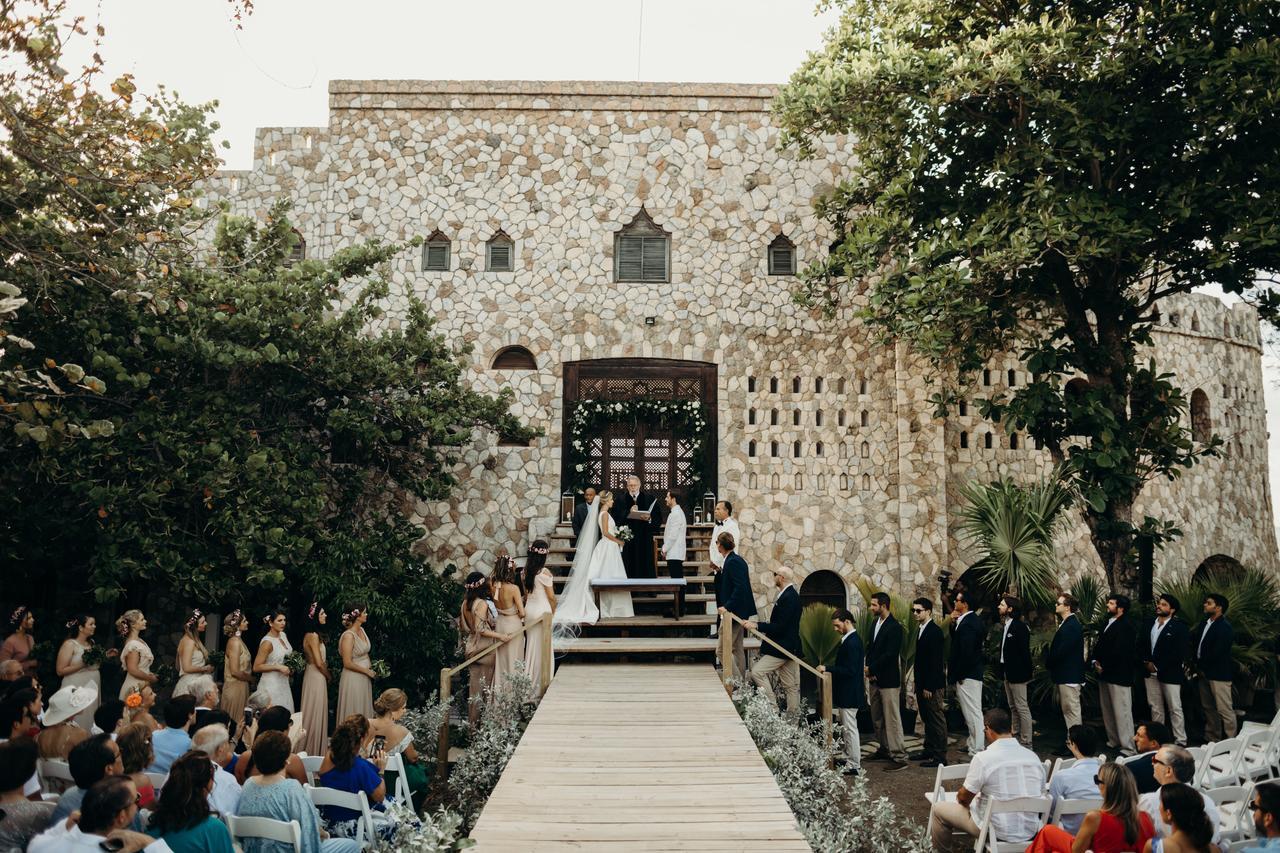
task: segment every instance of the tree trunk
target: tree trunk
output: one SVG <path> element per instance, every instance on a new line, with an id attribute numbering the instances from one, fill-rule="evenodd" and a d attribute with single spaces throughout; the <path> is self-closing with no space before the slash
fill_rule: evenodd
<path id="1" fill-rule="evenodd" d="M 1086 509 L 1084 515 L 1090 530 L 1091 541 L 1101 560 L 1111 592 L 1125 595 L 1136 601 L 1138 593 L 1138 568 L 1133 556 L 1135 538 L 1132 532 L 1117 532 L 1116 527 L 1131 528 L 1133 502 L 1117 502 L 1110 503 L 1104 516 Z"/>

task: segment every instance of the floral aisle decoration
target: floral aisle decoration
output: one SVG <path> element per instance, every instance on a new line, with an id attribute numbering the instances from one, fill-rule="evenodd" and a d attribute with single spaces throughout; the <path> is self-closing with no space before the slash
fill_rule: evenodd
<path id="1" fill-rule="evenodd" d="M 378 838 L 369 849 L 374 853 L 450 853 L 474 847 L 475 843 L 462 832 L 462 817 L 446 810 L 420 816 L 401 804 L 394 804 L 388 810 L 396 824 L 395 834 L 389 838 Z"/>
<path id="2" fill-rule="evenodd" d="M 588 485 L 589 447 L 591 439 L 604 433 L 608 427 L 620 424 L 638 425 L 643 423 L 671 429 L 677 442 L 689 441 L 692 466 L 688 487 L 690 496 L 695 497 L 703 493 L 709 478 L 705 453 L 708 425 L 706 410 L 700 401 L 663 398 L 638 398 L 629 400 L 580 400 L 568 418 L 568 468 L 574 480 L 573 488 L 580 493 Z"/>
<path id="3" fill-rule="evenodd" d="M 461 816 L 465 830 L 470 831 L 514 752 L 534 709 L 534 693 L 532 680 L 520 668 L 507 675 L 504 687 L 500 692 L 489 687 L 484 698 L 485 710 L 478 725 L 472 733 L 464 754 L 454 767 L 449 777 L 450 798 L 453 802 L 453 810 Z"/>

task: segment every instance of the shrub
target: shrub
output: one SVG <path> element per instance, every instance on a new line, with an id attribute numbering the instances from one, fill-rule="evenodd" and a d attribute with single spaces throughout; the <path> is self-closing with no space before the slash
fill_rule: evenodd
<path id="1" fill-rule="evenodd" d="M 514 752 L 532 712 L 535 695 L 532 680 L 521 670 L 506 676 L 503 690 L 497 693 L 492 687 L 486 692 L 487 708 L 474 732 L 464 755 L 454 768 L 449 780 L 450 795 L 466 830 L 470 831 Z"/>
<path id="2" fill-rule="evenodd" d="M 450 853 L 472 847 L 476 842 L 462 836 L 462 817 L 444 809 L 432 815 L 417 816 L 411 810 L 397 803 L 388 809 L 396 825 L 395 833 L 388 839 L 377 837 L 371 849 L 371 853 Z"/>

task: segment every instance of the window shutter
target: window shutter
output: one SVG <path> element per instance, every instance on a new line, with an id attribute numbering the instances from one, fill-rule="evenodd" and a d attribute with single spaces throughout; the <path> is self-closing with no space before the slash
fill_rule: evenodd
<path id="1" fill-rule="evenodd" d="M 643 247 L 645 238 L 641 237 L 623 236 L 618 239 L 617 252 L 617 279 L 621 281 L 643 281 Z"/>
<path id="2" fill-rule="evenodd" d="M 508 271 L 512 270 L 511 244 L 503 242 L 492 242 L 488 244 L 489 255 L 487 266 L 488 271 Z"/>
<path id="3" fill-rule="evenodd" d="M 665 237 L 642 237 L 642 280 L 648 282 L 664 282 L 668 280 L 667 269 L 667 241 Z"/>
<path id="4" fill-rule="evenodd" d="M 779 246 L 770 247 L 770 254 L 769 275 L 790 275 L 794 273 L 794 251 L 790 246 Z"/>
<path id="5" fill-rule="evenodd" d="M 425 269 L 436 271 L 447 271 L 449 267 L 449 258 L 450 246 L 446 243 L 428 243 L 425 249 Z"/>

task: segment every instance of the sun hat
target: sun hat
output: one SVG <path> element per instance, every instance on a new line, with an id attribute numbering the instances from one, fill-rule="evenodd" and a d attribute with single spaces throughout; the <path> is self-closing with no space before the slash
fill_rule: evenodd
<path id="1" fill-rule="evenodd" d="M 69 719 L 89 707 L 97 698 L 98 694 L 96 689 L 91 686 L 68 685 L 61 688 L 50 697 L 48 707 L 43 716 L 43 721 L 46 726 L 56 725 Z"/>

